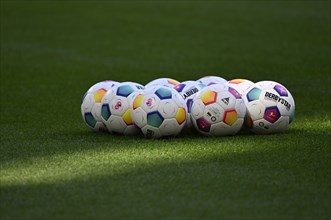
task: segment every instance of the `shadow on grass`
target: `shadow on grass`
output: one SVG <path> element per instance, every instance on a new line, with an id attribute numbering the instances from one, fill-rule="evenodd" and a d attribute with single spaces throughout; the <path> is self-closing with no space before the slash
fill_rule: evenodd
<path id="1" fill-rule="evenodd" d="M 263 152 L 246 152 L 238 154 L 230 154 L 189 161 L 159 161 L 153 164 L 128 164 L 128 169 L 113 175 L 91 175 L 63 182 L 32 184 L 20 184 L 1 187 L 1 219 L 183 219 L 319 219 L 327 219 L 330 215 L 330 174 L 330 168 L 327 164 L 330 151 L 326 148 L 317 152 L 305 148 L 300 151 L 300 146 L 285 146 L 280 149 L 274 149 Z M 109 171 L 115 167 L 108 167 Z"/>
<path id="2" fill-rule="evenodd" d="M 247 130 L 243 130 L 238 134 L 234 136 L 218 137 L 207 137 L 202 135 L 195 131 L 191 133 L 189 132 L 183 132 L 180 136 L 157 139 L 146 139 L 141 136 L 133 136 L 113 135 L 106 133 L 96 133 L 85 130 L 75 131 L 70 133 L 62 131 L 43 135 L 40 139 L 18 141 L 13 144 L 8 144 L 2 143 L 1 164 L 33 159 L 39 157 L 45 157 L 63 154 L 69 154 L 86 150 L 111 149 L 115 150 L 119 149 L 142 148 L 158 148 L 165 145 L 176 146 L 184 143 L 192 146 L 197 145 L 207 146 L 210 144 L 215 144 L 215 139 L 219 145 L 226 145 L 228 144 L 235 145 L 236 143 L 255 144 L 275 141 L 284 143 L 286 145 L 296 139 L 298 144 L 311 141 L 317 139 L 326 140 L 330 140 L 330 135 L 329 131 L 308 131 L 304 129 L 296 128 L 291 128 L 283 133 L 267 135 L 257 135 L 252 133 Z"/>

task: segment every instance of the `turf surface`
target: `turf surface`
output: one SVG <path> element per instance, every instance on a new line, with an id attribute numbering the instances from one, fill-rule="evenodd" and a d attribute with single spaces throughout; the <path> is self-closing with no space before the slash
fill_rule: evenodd
<path id="1" fill-rule="evenodd" d="M 2 1 L 1 5 L 1 107 L 0 111 L 1 133 L 1 184 L 1 219 L 228 219 L 330 219 L 331 196 L 330 187 L 330 140 L 331 118 L 330 113 L 331 3 L 327 1 L 303 1 L 269 2 L 257 1 L 185 2 L 168 2 L 46 1 Z M 228 79 L 242 77 L 257 81 L 267 79 L 279 81 L 290 90 L 296 100 L 296 117 L 289 130 L 282 134 L 261 136 L 242 133 L 234 137 L 206 138 L 196 134 L 184 134 L 176 138 L 159 140 L 146 140 L 140 137 L 123 137 L 89 132 L 81 119 L 80 110 L 81 99 L 86 89 L 96 82 L 106 79 L 122 81 L 135 81 L 144 84 L 155 78 L 167 76 L 180 80 L 197 79 L 204 75 L 219 75 Z"/>

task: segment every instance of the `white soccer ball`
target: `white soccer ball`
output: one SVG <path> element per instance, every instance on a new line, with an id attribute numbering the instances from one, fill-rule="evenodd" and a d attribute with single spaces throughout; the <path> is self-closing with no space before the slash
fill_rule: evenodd
<path id="1" fill-rule="evenodd" d="M 141 130 L 144 136 L 148 138 L 158 138 L 166 136 L 175 136 L 179 134 L 185 125 L 186 119 L 186 114 L 187 110 L 185 102 L 180 96 L 178 92 L 175 89 L 164 86 L 154 86 L 154 87 L 146 89 L 140 92 L 135 98 L 131 107 L 132 113 L 132 117 L 134 122 Z"/>
<path id="2" fill-rule="evenodd" d="M 255 84 L 251 81 L 246 79 L 232 79 L 227 82 L 227 85 L 233 88 L 238 91 L 240 95 L 243 95 L 248 88 L 252 85 Z"/>
<path id="3" fill-rule="evenodd" d="M 181 95 L 181 96 L 184 100 L 186 104 L 187 109 L 187 113 L 186 128 L 190 128 L 191 126 L 191 122 L 190 115 L 191 109 L 193 102 L 193 100 L 197 93 L 202 90 L 205 86 L 205 85 L 196 81 L 185 81 L 178 84 L 173 88 Z"/>
<path id="4" fill-rule="evenodd" d="M 245 101 L 247 109 L 247 114 L 246 118 L 245 123 L 254 133 L 261 134 L 266 134 L 282 132 L 288 128 L 294 117 L 295 109 L 295 103 L 293 98 L 291 94 L 284 86 L 279 83 L 272 81 L 260 81 L 249 87 L 244 96 L 243 97 Z"/>
<path id="5" fill-rule="evenodd" d="M 180 83 L 180 82 L 174 79 L 168 78 L 159 78 L 154 80 L 153 80 L 146 84 L 145 87 L 146 88 L 150 88 L 156 86 L 160 86 L 160 85 L 173 88 L 175 86 Z"/>
<path id="6" fill-rule="evenodd" d="M 102 100 L 101 114 L 101 118 L 102 122 L 106 125 L 107 130 L 111 133 L 129 135 L 139 134 L 139 129 L 135 125 L 132 119 L 130 106 L 131 106 L 133 100 L 137 94 L 137 92 L 144 89 L 142 85 L 132 82 L 124 82 L 116 85 L 105 94 Z"/>
<path id="7" fill-rule="evenodd" d="M 223 78 L 218 76 L 206 76 L 204 77 L 203 77 L 197 80 L 198 82 L 203 84 L 207 86 L 215 84 L 222 84 L 226 85 L 228 81 Z"/>
<path id="8" fill-rule="evenodd" d="M 88 127 L 94 131 L 104 131 L 107 129 L 106 128 L 101 119 L 101 107 L 102 103 L 101 102 L 103 97 L 109 89 L 118 84 L 119 83 L 114 81 L 108 80 L 100 82 L 99 82 L 95 84 L 91 87 L 88 90 L 85 94 L 81 105 L 81 113 L 84 121 Z"/>
<path id="9" fill-rule="evenodd" d="M 244 122 L 244 118 L 246 113 L 246 108 L 244 102 L 241 97 L 239 93 L 234 89 L 230 87 L 225 87 L 215 84 L 204 88 L 197 94 L 193 101 L 191 113 L 191 119 L 194 126 L 199 132 L 205 135 L 210 136 L 218 136 L 233 135 L 237 133 L 241 128 Z"/>

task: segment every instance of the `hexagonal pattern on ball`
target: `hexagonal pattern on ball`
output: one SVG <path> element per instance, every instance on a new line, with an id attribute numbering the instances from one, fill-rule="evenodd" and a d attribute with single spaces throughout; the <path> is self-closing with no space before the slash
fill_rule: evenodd
<path id="1" fill-rule="evenodd" d="M 132 113 L 132 117 L 135 124 L 140 128 L 145 127 L 143 126 L 147 125 L 147 115 L 146 110 L 145 112 L 142 108 L 139 108 L 135 109 Z"/>
<path id="2" fill-rule="evenodd" d="M 178 108 L 178 110 L 176 114 L 176 119 L 179 125 L 183 124 L 187 119 L 186 118 L 186 110 L 183 108 Z"/>
<path id="3" fill-rule="evenodd" d="M 235 89 L 231 87 L 229 87 L 228 90 L 236 99 L 241 99 L 241 96 L 239 92 Z"/>
<path id="4" fill-rule="evenodd" d="M 257 100 L 253 102 L 246 103 L 247 110 L 250 116 L 253 121 L 255 120 L 262 119 L 264 115 L 265 107 L 261 101 Z"/>
<path id="5" fill-rule="evenodd" d="M 192 109 L 191 110 L 191 114 L 190 114 L 192 119 L 195 120 L 202 117 L 204 112 L 205 106 L 202 101 L 201 99 L 197 99 L 193 101 Z"/>
<path id="6" fill-rule="evenodd" d="M 124 97 L 128 97 L 133 91 L 134 93 L 134 89 L 129 85 L 121 85 L 123 86 L 119 86 L 117 89 L 116 95 L 122 96 Z"/>
<path id="7" fill-rule="evenodd" d="M 256 88 L 253 88 L 248 92 L 246 96 L 249 103 L 250 102 L 256 100 L 258 100 L 260 96 L 262 90 L 258 88 L 254 87 Z"/>
<path id="8" fill-rule="evenodd" d="M 138 95 L 134 98 L 133 105 L 133 109 L 135 109 L 141 106 L 142 100 L 143 100 L 143 96 L 144 95 L 140 94 Z"/>
<path id="9" fill-rule="evenodd" d="M 157 111 L 149 113 L 147 115 L 147 124 L 154 127 L 158 128 L 162 123 L 164 119 L 161 114 Z"/>
<path id="10" fill-rule="evenodd" d="M 163 117 L 164 118 L 174 118 L 176 114 L 178 109 L 178 105 L 172 100 L 168 100 L 168 99 L 166 100 L 161 100 L 158 111 Z"/>
<path id="11" fill-rule="evenodd" d="M 264 119 L 271 123 L 275 123 L 280 117 L 281 115 L 277 107 L 275 106 L 271 107 L 269 107 L 265 109 L 264 115 Z"/>
<path id="12" fill-rule="evenodd" d="M 283 96 L 287 97 L 288 96 L 288 92 L 287 91 L 282 85 L 278 84 L 277 83 L 274 87 L 274 90 L 278 92 L 277 93 L 281 96 Z"/>
<path id="13" fill-rule="evenodd" d="M 177 84 L 174 88 L 177 92 L 182 92 L 182 91 L 186 85 L 187 84 L 179 83 L 181 84 Z"/>
<path id="14" fill-rule="evenodd" d="M 86 114 L 85 112 L 84 118 L 86 123 L 92 128 L 94 128 L 97 122 L 91 112 L 87 112 Z"/>
<path id="15" fill-rule="evenodd" d="M 125 125 L 132 125 L 134 124 L 132 119 L 131 116 L 131 112 L 130 107 L 122 116 L 123 121 L 127 124 Z"/>
<path id="16" fill-rule="evenodd" d="M 160 99 L 161 100 L 166 99 L 170 99 L 172 98 L 172 94 L 171 90 L 170 90 L 166 88 L 160 88 L 156 90 L 155 93 Z"/>
<path id="17" fill-rule="evenodd" d="M 229 81 L 227 81 L 231 84 L 238 84 L 242 83 L 246 81 L 245 79 L 234 79 Z"/>
<path id="18" fill-rule="evenodd" d="M 208 132 L 210 131 L 211 123 L 209 123 L 206 119 L 202 117 L 203 118 L 200 118 L 196 120 L 196 124 L 198 128 L 198 130 L 202 131 L 203 132 Z"/>
<path id="19" fill-rule="evenodd" d="M 163 137 L 164 136 L 173 136 L 178 135 L 181 130 L 180 125 L 179 127 L 177 120 L 173 118 L 169 119 L 165 119 L 159 128 L 159 130 Z"/>
<path id="20" fill-rule="evenodd" d="M 201 99 L 204 104 L 207 105 L 211 104 L 216 102 L 217 97 L 217 93 L 214 91 L 209 90 L 205 91 L 201 96 Z"/>
<path id="21" fill-rule="evenodd" d="M 246 114 L 246 106 L 243 100 L 244 99 L 237 99 L 236 106 L 235 104 L 235 109 L 237 113 L 239 118 L 244 118 Z"/>
<path id="22" fill-rule="evenodd" d="M 108 120 L 111 115 L 110 108 L 109 110 L 109 105 L 107 104 L 103 104 L 101 110 L 101 117 L 106 121 Z"/>
<path id="23" fill-rule="evenodd" d="M 103 88 L 100 89 L 94 92 L 94 99 L 96 103 L 100 103 L 105 94 L 106 94 L 107 90 Z"/>
<path id="24" fill-rule="evenodd" d="M 123 133 L 127 126 L 124 121 L 122 117 L 121 116 L 113 115 L 107 120 L 107 122 L 106 124 L 108 131 L 123 134 Z"/>
<path id="25" fill-rule="evenodd" d="M 231 126 L 238 120 L 238 116 L 237 112 L 233 109 L 234 110 L 229 110 L 224 112 L 224 115 L 223 122 L 228 125 Z"/>

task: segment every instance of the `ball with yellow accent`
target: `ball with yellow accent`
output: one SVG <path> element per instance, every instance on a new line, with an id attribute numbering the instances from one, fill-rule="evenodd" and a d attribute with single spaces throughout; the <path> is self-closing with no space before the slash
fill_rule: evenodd
<path id="1" fill-rule="evenodd" d="M 237 133 L 241 128 L 244 122 L 245 112 L 246 114 L 246 108 L 243 100 L 237 91 L 231 87 L 222 86 L 215 84 L 204 88 L 197 94 L 193 101 L 191 113 L 191 120 L 195 128 L 201 133 L 208 136 L 218 136 L 233 135 Z"/>
<path id="2" fill-rule="evenodd" d="M 108 91 L 105 95 L 102 100 L 101 114 L 101 118 L 102 122 L 106 125 L 107 130 L 111 133 L 130 135 L 138 134 L 139 130 L 134 123 L 131 116 L 131 111 L 130 107 L 135 97 L 141 89 L 145 89 L 142 85 L 132 82 L 124 82 L 118 84 Z"/>
<path id="3" fill-rule="evenodd" d="M 180 83 L 180 82 L 174 79 L 170 78 L 157 78 L 159 79 L 155 79 L 151 81 L 145 85 L 146 88 L 150 88 L 156 86 L 164 86 L 173 88 L 174 87 L 178 84 Z"/>
<path id="4" fill-rule="evenodd" d="M 141 130 L 144 136 L 148 138 L 158 138 L 168 136 L 176 136 L 181 132 L 185 125 L 187 118 L 187 109 L 186 104 L 184 100 L 176 90 L 172 88 L 164 86 L 154 86 L 140 92 L 134 99 L 131 106 L 132 116 L 134 122 Z"/>
<path id="5" fill-rule="evenodd" d="M 245 93 L 248 88 L 254 84 L 253 82 L 247 79 L 241 79 L 237 78 L 239 79 L 233 79 L 228 81 L 227 84 L 229 86 L 233 88 L 238 91 L 238 92 L 241 96 Z"/>
<path id="6" fill-rule="evenodd" d="M 117 84 L 119 83 L 114 81 L 109 80 L 105 80 L 107 81 L 98 82 L 88 89 L 83 98 L 81 106 L 81 113 L 84 121 L 88 127 L 94 131 L 98 132 L 99 131 L 104 131 L 107 129 L 101 120 L 101 103 L 103 98 L 107 91 Z"/>

